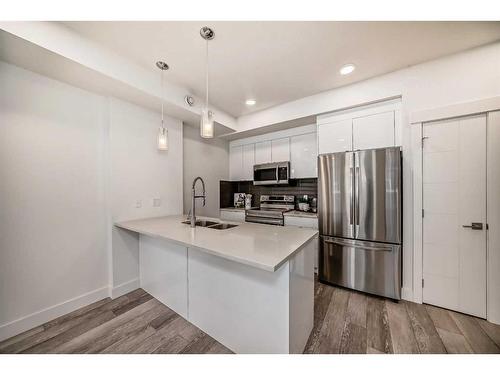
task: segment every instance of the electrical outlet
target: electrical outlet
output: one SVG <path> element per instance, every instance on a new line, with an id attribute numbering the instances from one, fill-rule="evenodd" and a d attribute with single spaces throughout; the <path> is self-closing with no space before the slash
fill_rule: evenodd
<path id="1" fill-rule="evenodd" d="M 153 198 L 153 207 L 160 207 L 161 205 L 161 199 L 159 198 Z"/>
<path id="2" fill-rule="evenodd" d="M 135 206 L 137 208 L 141 208 L 142 206 L 142 202 L 141 200 L 137 200 Z"/>

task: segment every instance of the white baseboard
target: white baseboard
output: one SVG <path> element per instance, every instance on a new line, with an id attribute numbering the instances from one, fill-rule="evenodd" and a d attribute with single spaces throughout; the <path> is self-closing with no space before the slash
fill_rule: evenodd
<path id="1" fill-rule="evenodd" d="M 413 290 L 409 288 L 403 287 L 402 290 L 402 299 L 407 301 L 414 302 L 415 302 L 413 299 Z M 419 303 L 418 301 L 417 303 Z"/>
<path id="2" fill-rule="evenodd" d="M 66 301 L 33 313 L 10 322 L 0 325 L 0 341 L 4 340 L 56 318 L 107 297 L 109 293 L 109 288 L 107 286 L 94 290 Z"/>
<path id="3" fill-rule="evenodd" d="M 111 293 L 111 298 L 114 299 L 134 290 L 140 287 L 140 282 L 139 278 L 136 278 L 131 280 L 112 288 Z"/>

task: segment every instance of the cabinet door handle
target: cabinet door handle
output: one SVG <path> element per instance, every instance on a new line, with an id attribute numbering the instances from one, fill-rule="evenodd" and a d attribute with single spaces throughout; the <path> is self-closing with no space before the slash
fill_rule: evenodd
<path id="1" fill-rule="evenodd" d="M 480 223 L 474 222 L 470 224 L 472 225 L 462 225 L 463 228 L 469 228 L 473 230 L 483 230 L 483 223 Z"/>

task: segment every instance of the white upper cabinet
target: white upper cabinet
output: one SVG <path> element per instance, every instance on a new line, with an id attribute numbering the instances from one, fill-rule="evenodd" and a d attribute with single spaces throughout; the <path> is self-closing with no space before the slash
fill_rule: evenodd
<path id="1" fill-rule="evenodd" d="M 255 164 L 258 164 L 269 163 L 272 161 L 271 150 L 271 141 L 262 141 L 264 142 L 259 142 L 255 143 Z"/>
<path id="2" fill-rule="evenodd" d="M 243 159 L 242 146 L 231 146 L 230 149 L 230 180 L 233 181 L 242 180 Z"/>
<path id="3" fill-rule="evenodd" d="M 242 167 L 241 180 L 253 180 L 253 169 L 255 164 L 255 145 L 253 144 L 242 145 Z"/>
<path id="4" fill-rule="evenodd" d="M 353 108 L 343 111 L 317 116 L 318 132 L 318 144 L 319 154 L 388 147 L 401 145 L 401 101 L 399 99 Z"/>
<path id="5" fill-rule="evenodd" d="M 352 151 L 352 118 L 348 118 L 338 121 L 318 125 L 318 142 L 319 154 L 339 152 Z"/>
<path id="6" fill-rule="evenodd" d="M 271 141 L 271 150 L 272 162 L 290 161 L 290 137 L 285 137 L 287 138 L 275 139 Z"/>
<path id="7" fill-rule="evenodd" d="M 235 140 L 230 143 L 230 171 L 229 175 L 231 181 L 248 180 L 253 180 L 253 169 L 255 164 L 260 164 L 274 162 L 290 161 L 291 168 L 290 173 L 290 178 L 309 178 L 317 176 L 316 166 L 317 160 L 317 150 L 316 123 L 298 127 L 242 139 Z"/>
<path id="8" fill-rule="evenodd" d="M 309 133 L 307 134 L 292 136 L 290 139 L 290 159 L 291 165 L 290 178 L 306 178 L 317 177 L 317 133 Z"/>
<path id="9" fill-rule="evenodd" d="M 354 150 L 359 150 L 377 148 L 390 147 L 395 145 L 395 120 L 394 111 L 382 113 L 352 119 L 353 147 Z"/>

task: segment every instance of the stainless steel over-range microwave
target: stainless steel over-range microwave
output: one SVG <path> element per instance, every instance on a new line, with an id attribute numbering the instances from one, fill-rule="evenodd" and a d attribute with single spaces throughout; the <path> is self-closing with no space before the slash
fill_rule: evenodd
<path id="1" fill-rule="evenodd" d="M 290 169 L 290 162 L 272 162 L 274 163 L 269 163 L 254 165 L 254 185 L 280 185 L 289 183 Z"/>

